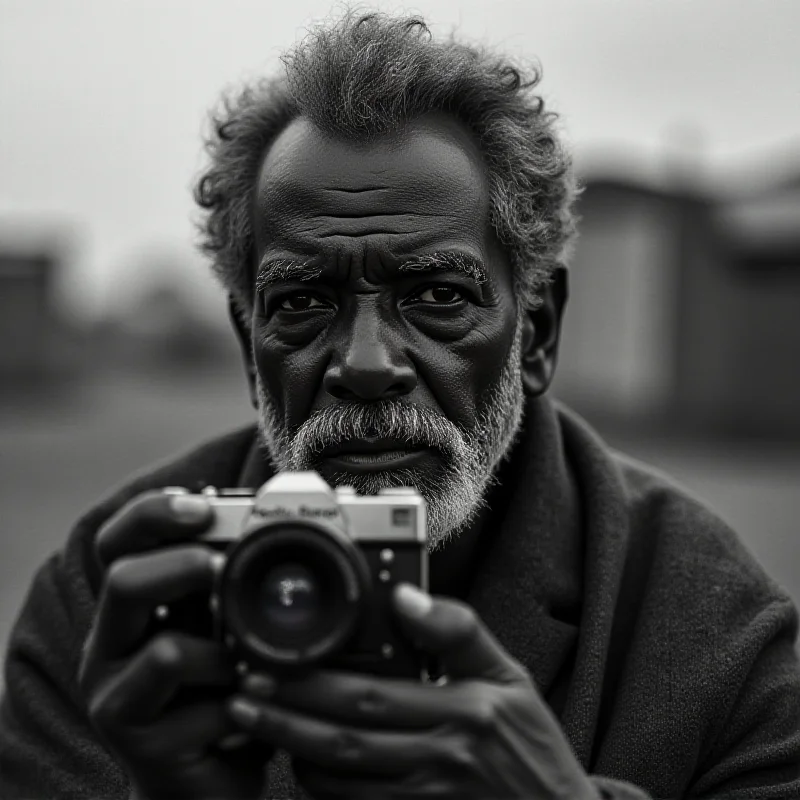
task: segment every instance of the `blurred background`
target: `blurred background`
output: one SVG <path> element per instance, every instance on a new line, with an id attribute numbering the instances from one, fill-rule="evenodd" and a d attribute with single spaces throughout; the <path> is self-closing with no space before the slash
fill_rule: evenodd
<path id="1" fill-rule="evenodd" d="M 796 0 L 704 0 L 540 2 L 536 0 L 429 0 L 406 6 L 376 1 L 383 10 L 422 12 L 438 34 L 456 27 L 468 39 L 489 41 L 517 57 L 538 57 L 544 68 L 543 93 L 560 116 L 586 188 L 580 202 L 582 233 L 575 257 L 556 393 L 590 420 L 612 444 L 669 472 L 730 522 L 766 568 L 800 602 L 800 59 L 797 53 L 800 7 Z M 78 515 L 133 471 L 253 418 L 222 296 L 194 248 L 190 186 L 202 162 L 201 138 L 205 117 L 222 87 L 277 68 L 279 53 L 332 8 L 327 0 L 240 1 L 0 0 L 0 650 L 35 569 L 64 539 Z"/>

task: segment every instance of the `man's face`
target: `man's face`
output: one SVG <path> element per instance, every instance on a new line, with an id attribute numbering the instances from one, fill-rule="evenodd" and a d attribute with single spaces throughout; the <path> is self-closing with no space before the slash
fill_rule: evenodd
<path id="1" fill-rule="evenodd" d="M 429 546 L 433 550 L 470 523 L 481 506 L 494 469 L 508 449 L 521 424 L 523 400 L 520 360 L 521 337 L 510 265 L 489 224 L 489 193 L 481 156 L 467 132 L 455 121 L 437 114 L 414 122 L 401 136 L 357 145 L 327 138 L 306 119 L 295 120 L 268 151 L 260 172 L 255 203 L 256 284 L 252 331 L 261 442 L 279 469 L 315 469 L 332 485 L 351 485 L 362 494 L 388 486 L 415 485 L 427 501 Z"/>

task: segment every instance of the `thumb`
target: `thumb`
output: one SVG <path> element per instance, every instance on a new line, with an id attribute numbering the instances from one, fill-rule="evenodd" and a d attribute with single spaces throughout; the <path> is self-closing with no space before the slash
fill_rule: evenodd
<path id="1" fill-rule="evenodd" d="M 506 683 L 530 682 L 530 677 L 524 667 L 505 651 L 468 604 L 448 598 L 433 597 L 412 584 L 402 583 L 395 588 L 393 599 L 394 606 L 404 632 L 423 651 L 440 659 L 447 675 L 452 678 L 481 678 Z"/>

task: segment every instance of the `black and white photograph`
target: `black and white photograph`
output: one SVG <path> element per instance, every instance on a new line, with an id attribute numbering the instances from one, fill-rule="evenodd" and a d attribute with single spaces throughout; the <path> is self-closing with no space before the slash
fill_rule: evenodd
<path id="1" fill-rule="evenodd" d="M 13 800 L 800 800 L 800 4 L 794 0 L 382 0 L 0 0 L 0 798 Z"/>

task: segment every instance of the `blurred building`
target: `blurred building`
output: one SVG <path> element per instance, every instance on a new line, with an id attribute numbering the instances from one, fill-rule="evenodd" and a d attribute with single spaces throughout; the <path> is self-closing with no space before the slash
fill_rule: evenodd
<path id="1" fill-rule="evenodd" d="M 582 409 L 631 423 L 654 424 L 737 435 L 800 436 L 800 177 L 762 191 L 723 197 L 681 188 L 659 189 L 621 178 L 588 178 L 579 205 L 582 232 L 576 250 L 556 388 L 558 394 Z"/>
<path id="2" fill-rule="evenodd" d="M 62 270 L 64 248 L 53 237 L 44 234 L 34 237 L 0 237 L 0 343 L 0 387 L 5 391 L 21 387 L 28 387 L 70 378 L 75 374 L 79 363 L 72 329 L 58 313 L 55 286 Z"/>
<path id="3" fill-rule="evenodd" d="M 67 242 L 44 227 L 28 226 L 23 236 L 13 232 L 7 224 L 0 229 L 0 367 L 0 390 L 14 402 L 22 396 L 47 402 L 55 389 L 77 388 L 86 381 L 110 371 L 200 371 L 238 364 L 239 356 L 231 333 L 217 320 L 210 319 L 207 310 L 196 302 L 193 286 L 169 260 L 157 262 L 156 278 L 128 295 L 125 305 L 94 323 L 76 320 L 61 313 L 65 268 L 69 250 Z"/>
<path id="4" fill-rule="evenodd" d="M 771 189 L 739 198 L 720 207 L 715 219 L 721 242 L 723 276 L 710 285 L 698 282 L 693 293 L 696 297 L 707 291 L 717 292 L 714 333 L 715 339 L 700 343 L 695 353 L 693 380 L 694 394 L 688 398 L 706 418 L 711 418 L 716 405 L 726 402 L 725 422 L 731 430 L 746 429 L 755 433 L 800 435 L 800 180 L 800 175 Z M 720 364 L 716 381 L 702 380 L 707 374 L 700 363 L 701 347 Z"/>

